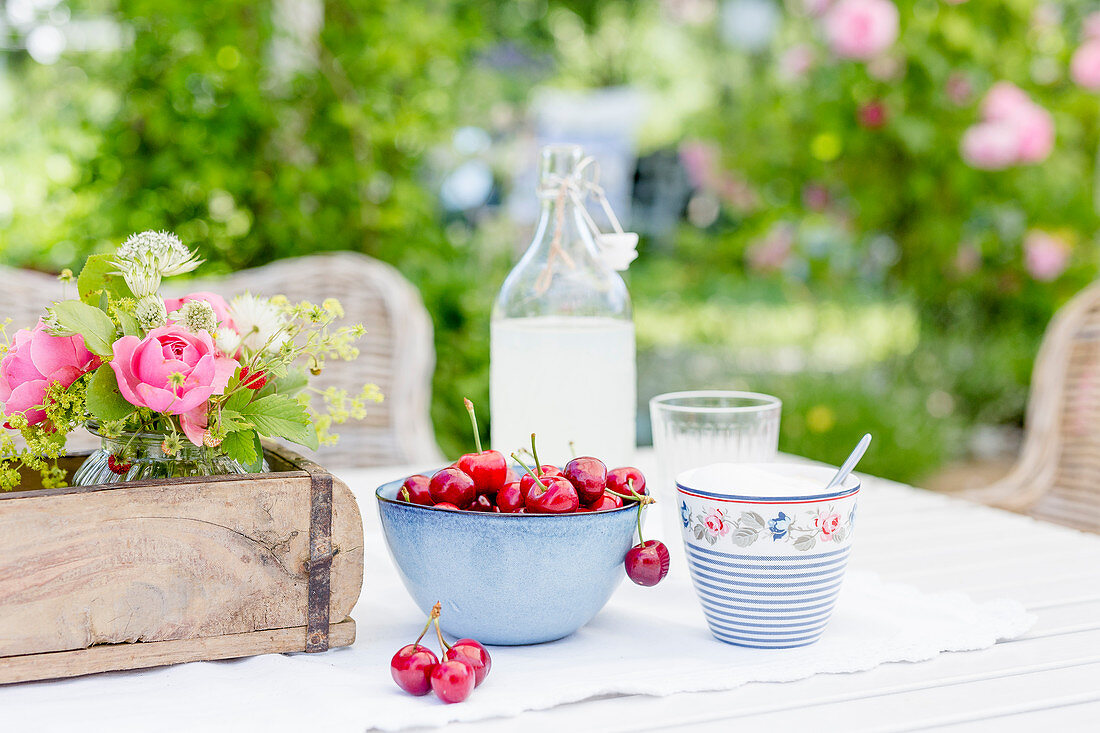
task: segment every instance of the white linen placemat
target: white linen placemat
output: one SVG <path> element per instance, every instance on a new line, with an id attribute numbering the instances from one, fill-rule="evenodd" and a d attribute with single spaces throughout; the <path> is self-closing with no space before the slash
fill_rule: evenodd
<path id="1" fill-rule="evenodd" d="M 317 655 L 274 655 L 224 662 L 196 663 L 140 672 L 101 674 L 78 679 L 0 687 L 0 730 L 162 731 L 326 731 L 393 730 L 507 716 L 610 694 L 670 695 L 678 692 L 729 689 L 751 682 L 788 682 L 816 674 L 863 671 L 888 662 L 927 660 L 942 652 L 982 649 L 1025 632 L 1035 619 L 1013 600 L 976 603 L 962 594 L 929 595 L 906 586 L 884 582 L 872 574 L 850 571 L 829 628 L 818 644 L 796 650 L 757 650 L 734 647 L 712 639 L 690 585 L 680 543 L 668 543 L 673 554 L 672 574 L 656 588 L 641 588 L 625 582 L 594 621 L 567 639 L 534 647 L 492 647 L 493 667 L 488 678 L 464 704 L 444 705 L 431 696 L 415 698 L 404 693 L 390 680 L 389 659 L 398 648 L 414 640 L 425 620 L 404 591 L 365 506 L 368 531 L 366 577 L 363 594 L 353 616 L 359 624 L 355 646 Z"/>

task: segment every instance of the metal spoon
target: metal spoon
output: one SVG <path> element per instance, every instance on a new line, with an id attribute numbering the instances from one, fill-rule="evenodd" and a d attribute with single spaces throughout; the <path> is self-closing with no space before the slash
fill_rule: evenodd
<path id="1" fill-rule="evenodd" d="M 873 437 L 869 434 L 865 434 L 851 453 L 841 466 L 825 488 L 825 492 L 841 484 L 854 469 L 861 459 L 866 451 Z"/>

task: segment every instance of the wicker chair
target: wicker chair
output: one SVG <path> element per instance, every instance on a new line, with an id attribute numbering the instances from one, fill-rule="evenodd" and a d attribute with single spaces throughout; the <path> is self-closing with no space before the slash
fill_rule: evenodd
<path id="1" fill-rule="evenodd" d="M 336 427 L 342 438 L 337 446 L 322 448 L 317 455 L 326 465 L 352 467 L 392 464 L 429 464 L 442 462 L 429 417 L 430 384 L 434 361 L 431 321 L 415 288 L 390 266 L 357 253 L 343 252 L 282 260 L 258 268 L 241 271 L 222 278 L 165 283 L 164 294 L 178 296 L 186 292 L 213 291 L 227 298 L 246 291 L 261 295 L 282 293 L 292 300 L 319 301 L 328 296 L 340 299 L 345 309 L 347 322 L 363 322 L 369 334 L 359 343 L 361 355 L 354 363 L 330 362 L 314 384 L 321 389 L 334 385 L 356 392 L 366 381 L 377 383 L 386 397 L 383 403 L 371 407 L 367 418 Z M 33 325 L 50 302 L 74 295 L 72 286 L 63 286 L 52 275 L 0 267 L 0 312 L 12 318 L 14 328 Z"/>
<path id="2" fill-rule="evenodd" d="M 1058 312 L 1046 332 L 1035 363 L 1026 420 L 1026 434 L 1020 458 L 1011 472 L 993 485 L 962 494 L 967 498 L 1083 530 L 1100 533 L 1100 281 L 1087 287 Z"/>

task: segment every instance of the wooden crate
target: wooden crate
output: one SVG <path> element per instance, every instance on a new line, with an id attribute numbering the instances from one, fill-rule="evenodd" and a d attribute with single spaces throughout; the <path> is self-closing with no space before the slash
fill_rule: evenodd
<path id="1" fill-rule="evenodd" d="M 0 492 L 0 684 L 195 661 L 294 651 L 316 652 L 353 643 L 356 625 L 348 616 L 360 593 L 364 566 L 362 521 L 355 498 L 345 484 L 317 465 L 286 450 L 268 448 L 271 472 L 259 475 L 172 479 L 44 490 L 25 482 L 19 491 Z M 69 469 L 77 467 L 84 456 L 66 458 Z"/>

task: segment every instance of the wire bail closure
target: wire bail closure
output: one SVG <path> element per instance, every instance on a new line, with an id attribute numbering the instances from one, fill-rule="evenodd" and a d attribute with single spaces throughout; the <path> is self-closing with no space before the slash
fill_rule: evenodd
<path id="1" fill-rule="evenodd" d="M 555 192 L 557 203 L 557 218 L 555 231 L 551 246 L 551 262 L 555 254 L 563 259 L 570 267 L 574 266 L 570 257 L 560 246 L 564 222 L 564 204 L 567 197 L 577 206 L 594 239 L 600 259 L 610 268 L 619 271 L 625 271 L 637 256 L 638 234 L 624 231 L 608 200 L 604 190 L 599 184 L 599 165 L 592 156 L 586 156 L 578 164 L 573 172 L 567 176 L 555 174 L 547 177 L 548 189 Z M 589 194 L 594 196 L 604 212 L 614 231 L 607 233 L 602 232 L 585 205 L 585 200 Z M 546 272 L 548 286 L 549 266 Z"/>

